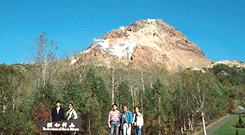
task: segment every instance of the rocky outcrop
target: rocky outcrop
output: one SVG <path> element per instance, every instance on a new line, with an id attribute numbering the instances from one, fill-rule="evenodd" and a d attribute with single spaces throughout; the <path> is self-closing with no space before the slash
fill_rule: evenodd
<path id="1" fill-rule="evenodd" d="M 200 68 L 211 64 L 213 62 L 206 58 L 202 50 L 196 45 L 190 41 L 179 31 L 172 26 L 167 24 L 160 19 L 149 19 L 145 20 L 140 20 L 133 23 L 127 26 L 122 26 L 115 30 L 113 30 L 99 38 L 100 39 L 95 39 L 93 43 L 88 47 L 88 49 L 82 52 L 74 58 L 71 58 L 71 64 L 74 65 L 81 63 L 82 60 L 86 60 L 91 62 L 91 58 L 95 65 L 104 66 L 110 67 L 112 63 L 118 63 L 124 65 L 133 64 L 139 66 L 149 66 L 153 64 L 165 64 L 167 69 L 171 70 L 175 70 L 179 67 L 189 68 L 190 67 L 195 67 Z"/>
<path id="2" fill-rule="evenodd" d="M 245 69 L 245 63 L 241 61 L 229 60 L 224 60 L 220 61 L 212 62 L 212 64 L 208 65 L 207 68 L 211 68 L 216 65 L 222 64 L 227 65 L 230 67 L 234 67 L 235 66 L 236 67 Z"/>

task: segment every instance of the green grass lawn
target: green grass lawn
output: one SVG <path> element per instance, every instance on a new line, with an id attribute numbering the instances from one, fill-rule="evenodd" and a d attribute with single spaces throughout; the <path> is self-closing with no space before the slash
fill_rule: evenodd
<path id="1" fill-rule="evenodd" d="M 236 135 L 236 129 L 238 129 L 239 135 L 245 135 L 245 128 L 237 128 L 234 126 L 238 121 L 239 117 L 238 115 L 236 116 L 231 120 L 215 131 L 211 134 L 209 135 Z M 245 117 L 242 117 L 243 123 L 245 123 Z"/>

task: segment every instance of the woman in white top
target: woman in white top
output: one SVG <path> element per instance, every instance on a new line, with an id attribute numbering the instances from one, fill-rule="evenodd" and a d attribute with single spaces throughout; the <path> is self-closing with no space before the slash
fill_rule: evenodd
<path id="1" fill-rule="evenodd" d="M 141 131 L 143 124 L 143 116 L 139 111 L 140 107 L 139 109 L 139 106 L 136 106 L 135 108 L 135 112 L 133 118 L 133 123 L 135 131 L 135 135 L 141 135 Z"/>
<path id="2" fill-rule="evenodd" d="M 70 109 L 68 109 L 66 114 L 67 118 L 67 120 L 73 119 L 77 119 L 77 114 L 75 110 L 73 108 L 73 104 L 71 103 L 69 103 L 68 108 Z"/>

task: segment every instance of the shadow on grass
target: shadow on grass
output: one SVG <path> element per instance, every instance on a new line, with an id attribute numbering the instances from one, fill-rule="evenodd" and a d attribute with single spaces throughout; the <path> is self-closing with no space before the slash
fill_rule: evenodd
<path id="1" fill-rule="evenodd" d="M 237 112 L 233 112 L 229 114 L 237 115 L 241 115 L 243 113 Z"/>
<path id="2" fill-rule="evenodd" d="M 238 127 L 237 125 L 233 125 L 233 127 L 235 127 L 237 129 L 241 129 L 245 128 L 245 127 Z"/>

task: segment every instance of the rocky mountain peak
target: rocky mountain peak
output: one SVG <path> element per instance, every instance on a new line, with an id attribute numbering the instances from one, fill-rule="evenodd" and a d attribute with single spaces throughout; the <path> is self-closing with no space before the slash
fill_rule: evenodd
<path id="1" fill-rule="evenodd" d="M 110 66 L 112 59 L 117 61 L 122 64 L 127 65 L 130 63 L 134 63 L 135 65 L 139 65 L 165 64 L 167 69 L 171 70 L 176 69 L 180 66 L 185 67 L 201 67 L 211 63 L 211 61 L 205 58 L 203 51 L 196 45 L 190 41 L 179 31 L 172 26 L 167 24 L 161 19 L 149 19 L 145 20 L 140 20 L 133 23 L 127 26 L 122 26 L 115 30 L 112 30 L 98 39 L 94 39 L 94 42 L 89 46 L 87 50 L 81 53 L 81 54 L 85 55 L 90 58 L 92 57 L 96 59 L 96 64 L 104 66 Z M 73 64 L 77 63 L 77 59 L 76 62 L 72 62 Z"/>

